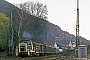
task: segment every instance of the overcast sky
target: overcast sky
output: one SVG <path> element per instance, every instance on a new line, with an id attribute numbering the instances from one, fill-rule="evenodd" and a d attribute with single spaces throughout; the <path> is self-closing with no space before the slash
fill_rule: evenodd
<path id="1" fill-rule="evenodd" d="M 35 1 L 33 2 L 40 1 L 38 2 L 45 4 L 43 5 L 47 5 L 48 11 L 48 20 L 52 23 L 58 25 L 62 30 L 67 31 L 72 34 L 76 35 L 76 29 L 75 31 L 76 27 L 76 16 L 77 10 L 76 12 L 77 8 L 77 0 L 5 0 L 13 4 L 14 3 L 21 3 L 29 1 Z M 79 2 L 80 16 L 80 36 L 84 37 L 89 40 L 90 40 L 90 0 L 80 0 Z"/>

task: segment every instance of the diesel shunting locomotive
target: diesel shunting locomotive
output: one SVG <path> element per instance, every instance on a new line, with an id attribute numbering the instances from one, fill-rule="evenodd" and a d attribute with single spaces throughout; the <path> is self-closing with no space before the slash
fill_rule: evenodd
<path id="1" fill-rule="evenodd" d="M 45 44 L 33 42 L 30 40 L 26 41 L 24 41 L 20 42 L 16 48 L 16 56 L 22 57 L 33 56 L 39 56 L 49 54 L 53 54 L 60 53 L 59 48 L 54 48 L 56 47 L 49 46 Z"/>

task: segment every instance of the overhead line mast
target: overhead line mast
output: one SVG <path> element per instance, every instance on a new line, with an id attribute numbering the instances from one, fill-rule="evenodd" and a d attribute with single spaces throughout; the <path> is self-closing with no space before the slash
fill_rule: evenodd
<path id="1" fill-rule="evenodd" d="M 76 26 L 76 48 L 78 48 L 79 43 L 80 45 L 79 38 L 79 0 L 77 0 L 77 15 Z"/>

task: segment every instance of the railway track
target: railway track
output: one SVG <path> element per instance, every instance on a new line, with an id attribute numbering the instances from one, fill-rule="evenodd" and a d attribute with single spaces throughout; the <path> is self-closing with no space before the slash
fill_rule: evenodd
<path id="1" fill-rule="evenodd" d="M 15 57 L 14 59 L 14 57 L 4 58 L 0 58 L 0 60 L 76 60 L 75 57 L 69 56 L 64 56 L 60 54 L 55 54 L 57 55 L 50 55 L 42 56 L 30 57 L 23 58 L 19 57 Z"/>
<path id="2" fill-rule="evenodd" d="M 30 57 L 22 58 L 18 57 L 12 58 L 14 57 L 6 58 L 1 58 L 0 60 L 55 60 L 60 58 L 61 54 L 56 54 L 58 55 L 52 55 L 42 56 Z"/>

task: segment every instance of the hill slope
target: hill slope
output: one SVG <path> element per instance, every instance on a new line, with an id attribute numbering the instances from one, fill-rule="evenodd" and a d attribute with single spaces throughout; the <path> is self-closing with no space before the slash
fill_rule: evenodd
<path id="1" fill-rule="evenodd" d="M 53 45 L 55 41 L 59 44 L 63 45 L 68 44 L 69 44 L 70 41 L 74 41 L 74 43 L 76 39 L 75 36 L 66 31 L 61 30 L 61 28 L 60 27 L 45 20 L 32 16 L 26 13 L 24 13 L 24 15 L 22 23 L 21 34 L 21 38 L 24 39 L 30 39 L 37 42 L 48 43 L 52 45 Z M 16 39 L 17 32 L 16 34 L 17 30 L 18 32 L 19 21 L 20 23 L 20 18 L 16 10 L 14 10 L 19 8 L 17 8 L 13 5 L 4 0 L 0 0 L 0 12 L 1 12 L 5 13 L 10 19 L 10 13 L 12 10 L 13 18 L 12 16 L 13 20 L 13 26 L 15 35 L 14 38 Z M 90 44 L 90 42 L 83 37 L 80 37 L 80 42 L 84 44 Z"/>

